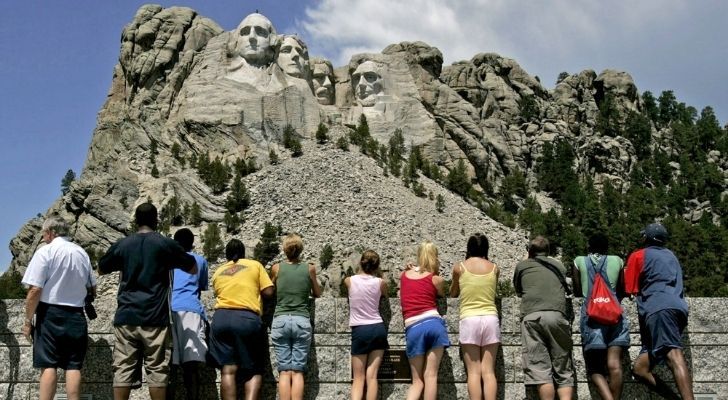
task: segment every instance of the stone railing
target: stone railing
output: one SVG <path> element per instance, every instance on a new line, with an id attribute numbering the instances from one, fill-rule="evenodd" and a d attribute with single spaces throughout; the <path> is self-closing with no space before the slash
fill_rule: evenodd
<path id="1" fill-rule="evenodd" d="M 349 354 L 350 336 L 347 299 L 326 298 L 316 300 L 313 316 L 315 334 L 306 379 L 306 399 L 348 399 L 351 385 L 350 358 Z M 689 300 L 691 312 L 687 331 L 683 339 L 686 346 L 686 354 L 693 377 L 696 393 L 713 393 L 708 398 L 728 399 L 728 376 L 725 372 L 728 365 L 728 324 L 723 317 L 728 306 L 728 298 L 695 298 Z M 0 399 L 32 400 L 38 398 L 38 372 L 32 368 L 32 346 L 20 333 L 23 317 L 23 300 L 0 300 L 0 375 Z M 498 399 L 519 399 L 529 397 L 522 383 L 519 313 L 519 299 L 505 298 L 501 305 L 502 344 L 497 357 Z M 90 346 L 83 372 L 82 393 L 92 395 L 94 400 L 112 399 L 112 376 L 111 361 L 113 338 L 111 327 L 112 315 L 100 308 L 99 318 L 90 323 Z M 467 399 L 465 369 L 457 346 L 458 306 L 456 298 L 441 302 L 442 312 L 447 311 L 447 323 L 453 345 L 446 352 L 440 368 L 438 399 Z M 632 324 L 632 345 L 625 357 L 624 398 L 635 399 L 651 398 L 647 392 L 629 376 L 629 363 L 639 352 L 639 338 L 635 304 L 625 300 L 627 312 Z M 382 314 L 389 327 L 389 341 L 392 349 L 405 349 L 403 325 L 398 299 L 382 302 Z M 574 326 L 575 351 L 574 356 L 578 380 L 577 394 L 579 399 L 598 398 L 586 380 L 577 323 Z M 403 399 L 409 383 L 382 381 L 380 387 L 381 399 Z M 265 373 L 262 399 L 276 399 L 275 355 L 271 352 L 271 368 Z M 203 392 L 206 398 L 217 398 L 217 384 L 220 375 L 210 369 L 205 372 Z M 659 367 L 657 371 L 667 382 L 672 382 L 672 377 L 665 367 Z M 132 398 L 143 399 L 148 397 L 146 389 L 134 390 Z M 58 393 L 64 393 L 61 384 Z M 177 398 L 183 398 L 179 392 Z"/>

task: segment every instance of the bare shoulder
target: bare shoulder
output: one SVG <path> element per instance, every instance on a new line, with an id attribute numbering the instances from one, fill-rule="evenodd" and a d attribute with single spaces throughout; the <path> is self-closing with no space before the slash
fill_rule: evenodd
<path id="1" fill-rule="evenodd" d="M 308 267 L 309 272 L 313 272 L 314 273 L 316 272 L 316 268 L 315 264 L 311 263 L 310 264 L 309 262 Z"/>

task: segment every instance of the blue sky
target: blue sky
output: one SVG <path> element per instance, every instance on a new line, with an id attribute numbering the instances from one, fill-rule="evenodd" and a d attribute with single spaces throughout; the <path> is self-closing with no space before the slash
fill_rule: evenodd
<path id="1" fill-rule="evenodd" d="M 678 99 L 699 109 L 712 104 L 722 124 L 728 123 L 728 42 L 728 29 L 724 21 L 728 13 L 728 2 L 713 0 L 697 2 L 679 0 L 543 1 L 464 0 L 455 2 L 436 0 L 334 0 L 302 1 L 202 0 L 156 2 L 166 7 L 174 5 L 189 6 L 231 31 L 245 15 L 257 9 L 270 18 L 279 33 L 298 33 L 307 42 L 310 54 L 328 57 L 339 67 L 355 52 L 381 51 L 386 45 L 405 40 L 422 40 L 442 50 L 446 64 L 470 57 L 479 52 L 495 52 L 518 61 L 531 75 L 538 75 L 546 87 L 551 89 L 560 71 L 575 73 L 590 67 L 598 73 L 608 67 L 630 72 L 640 92 L 649 90 L 658 95 L 664 89 L 674 90 Z M 144 1 L 67 1 L 7 0 L 0 2 L 0 183 L 0 272 L 10 263 L 9 241 L 28 219 L 46 210 L 60 194 L 60 182 L 67 169 L 81 171 L 99 111 L 110 87 L 113 67 L 118 59 L 121 31 Z"/>

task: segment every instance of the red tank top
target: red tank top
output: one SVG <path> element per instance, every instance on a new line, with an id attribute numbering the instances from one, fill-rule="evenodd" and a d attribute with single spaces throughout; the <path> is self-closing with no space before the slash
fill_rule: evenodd
<path id="1" fill-rule="evenodd" d="M 400 299 L 404 320 L 431 310 L 437 310 L 436 300 L 437 296 L 437 290 L 432 281 L 432 274 L 428 274 L 424 277 L 420 279 L 411 279 L 407 277 L 406 272 L 401 275 Z"/>

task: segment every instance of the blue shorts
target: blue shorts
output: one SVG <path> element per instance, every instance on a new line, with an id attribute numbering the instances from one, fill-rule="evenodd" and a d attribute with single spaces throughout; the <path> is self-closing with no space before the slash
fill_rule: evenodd
<path id="1" fill-rule="evenodd" d="M 684 330 L 687 325 L 688 315 L 684 311 L 677 309 L 666 309 L 655 312 L 644 319 L 640 317 L 640 330 L 642 345 L 640 353 L 648 353 L 650 358 L 650 365 L 653 366 L 664 361 L 666 355 L 672 348 L 682 349 L 682 335 Z"/>
<path id="2" fill-rule="evenodd" d="M 595 350 L 605 350 L 609 347 L 629 347 L 630 343 L 630 335 L 629 337 L 630 324 L 627 318 L 622 317 L 618 323 L 614 325 L 603 325 L 589 320 L 586 314 L 585 306 L 581 306 L 581 312 L 580 325 L 581 339 L 584 352 Z"/>
<path id="3" fill-rule="evenodd" d="M 446 348 L 450 346 L 445 320 L 441 317 L 432 316 L 421 320 L 411 325 L 405 329 L 406 347 L 406 354 L 409 359 L 424 355 L 432 349 L 442 347 Z"/>
<path id="4" fill-rule="evenodd" d="M 210 329 L 210 338 L 208 354 L 208 360 L 211 365 L 220 368 L 226 365 L 238 365 L 239 374 L 247 379 L 255 375 L 261 375 L 264 371 L 264 364 L 266 348 L 265 334 L 260 315 L 247 310 L 233 309 L 217 309 L 214 313 Z"/>
<path id="5" fill-rule="evenodd" d="M 280 315 L 273 318 L 271 329 L 271 339 L 275 352 L 278 366 L 277 367 L 278 371 L 294 371 L 305 372 L 307 363 L 309 351 L 312 339 L 312 326 L 308 317 L 289 315 Z"/>
<path id="6" fill-rule="evenodd" d="M 387 330 L 384 323 L 378 323 L 372 324 L 354 326 L 351 329 L 351 355 L 358 355 L 367 354 L 376 350 L 385 350 L 389 348 L 387 337 Z"/>
<path id="7" fill-rule="evenodd" d="M 34 339 L 33 350 L 33 368 L 61 368 L 65 370 L 78 370 L 82 368 L 88 345 L 87 322 L 82 308 L 47 304 L 40 301 L 36 310 L 36 324 L 33 335 Z"/>

